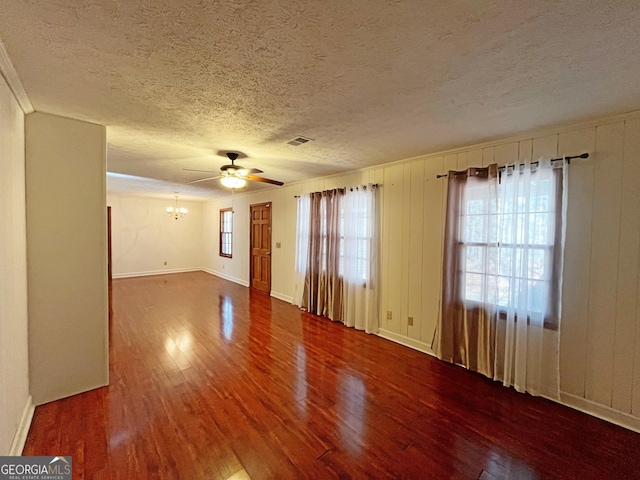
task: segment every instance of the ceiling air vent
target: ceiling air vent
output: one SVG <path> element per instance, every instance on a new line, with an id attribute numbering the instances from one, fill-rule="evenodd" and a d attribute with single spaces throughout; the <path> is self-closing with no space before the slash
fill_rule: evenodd
<path id="1" fill-rule="evenodd" d="M 287 144 L 294 146 L 299 146 L 313 140 L 305 137 L 299 136 L 287 142 Z"/>

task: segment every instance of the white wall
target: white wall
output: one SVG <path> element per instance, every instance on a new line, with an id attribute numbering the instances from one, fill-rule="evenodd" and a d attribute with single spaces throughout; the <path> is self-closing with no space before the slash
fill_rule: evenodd
<path id="1" fill-rule="evenodd" d="M 0 75 L 0 203 L 3 207 L 3 214 L 0 218 L 0 455 L 19 454 L 24 438 L 20 439 L 19 429 L 23 415 L 29 415 L 32 411 L 29 393 L 27 291 L 26 237 L 25 210 L 24 115 L 4 80 Z M 28 428 L 29 418 L 24 422 Z"/>
<path id="2" fill-rule="evenodd" d="M 272 201 L 272 295 L 291 302 L 290 292 L 293 288 L 291 271 L 293 271 L 294 260 L 290 253 L 295 250 L 295 226 L 296 218 L 295 203 L 289 188 L 273 189 L 248 195 L 237 195 L 206 203 L 203 209 L 203 267 L 207 271 L 244 285 L 249 286 L 249 239 L 250 205 Z M 220 257 L 219 252 L 219 209 L 233 207 L 233 247 L 232 258 Z M 276 248 L 276 242 L 281 242 L 281 248 Z"/>
<path id="3" fill-rule="evenodd" d="M 108 384 L 108 378 L 106 204 L 106 131 L 104 126 L 37 112 L 26 115 L 26 146 L 27 248 L 28 284 L 30 385 L 34 403 L 40 404 Z"/>
<path id="4" fill-rule="evenodd" d="M 188 215 L 177 220 L 169 217 L 166 212 L 167 206 L 174 206 L 175 200 L 169 193 L 166 199 L 160 199 L 130 196 L 108 196 L 107 204 L 112 207 L 112 262 L 114 278 L 132 276 L 180 272 L 200 269 L 202 265 L 202 231 L 203 227 L 201 202 L 186 202 L 179 199 L 179 206 L 188 209 Z"/>
<path id="5" fill-rule="evenodd" d="M 296 194 L 367 182 L 381 182 L 383 211 L 382 246 L 382 336 L 429 353 L 439 306 L 446 179 L 436 180 L 437 173 L 495 162 L 503 164 L 540 158 L 590 153 L 589 160 L 573 160 L 569 172 L 569 198 L 561 338 L 561 388 L 562 402 L 640 431 L 640 215 L 640 112 L 520 137 L 516 139 L 430 155 L 341 176 L 319 179 L 252 194 L 242 194 L 209 202 L 203 210 L 204 267 L 212 272 L 246 285 L 249 281 L 248 250 L 249 204 L 273 201 L 273 262 L 272 295 L 288 300 L 293 294 L 292 277 L 295 249 Z M 228 260 L 218 256 L 218 211 L 229 206 L 234 208 L 234 258 Z M 414 316 L 414 326 L 408 326 L 407 316 Z M 392 312 L 392 320 L 386 320 L 386 311 Z M 282 249 L 274 248 L 277 241 L 282 243 Z"/>

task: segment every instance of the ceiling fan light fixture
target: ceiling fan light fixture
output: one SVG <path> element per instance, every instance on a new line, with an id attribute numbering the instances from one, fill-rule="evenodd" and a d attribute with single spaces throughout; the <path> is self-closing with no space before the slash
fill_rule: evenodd
<path id="1" fill-rule="evenodd" d="M 222 186 L 223 185 L 228 188 L 235 189 L 241 188 L 245 186 L 246 185 L 246 181 L 245 179 L 234 176 L 226 176 L 221 179 Z"/>

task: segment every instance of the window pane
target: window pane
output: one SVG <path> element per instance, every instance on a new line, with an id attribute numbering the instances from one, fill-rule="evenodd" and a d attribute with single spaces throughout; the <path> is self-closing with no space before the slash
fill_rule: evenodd
<path id="1" fill-rule="evenodd" d="M 498 275 L 503 276 L 510 276 L 514 266 L 514 256 L 515 250 L 511 248 L 496 248 L 497 253 L 496 254 L 498 258 L 497 267 L 490 271 L 495 272 L 497 271 Z"/>
<path id="2" fill-rule="evenodd" d="M 486 242 L 485 229 L 485 224 L 487 217 L 484 215 L 473 215 L 467 217 L 465 237 L 464 241 L 474 243 L 482 243 Z"/>
<path id="3" fill-rule="evenodd" d="M 548 218 L 549 214 L 548 213 L 534 213 L 529 216 L 529 243 L 541 245 L 548 244 L 554 240 L 549 238 Z"/>
<path id="4" fill-rule="evenodd" d="M 467 215 L 487 214 L 487 200 L 482 198 L 478 199 L 470 198 L 467 200 L 466 211 Z M 473 197 L 470 194 L 469 197 Z"/>
<path id="5" fill-rule="evenodd" d="M 529 303 L 527 307 L 528 311 L 533 312 L 544 312 L 546 305 L 544 304 L 549 285 L 547 282 L 541 281 L 528 281 L 529 292 L 528 293 Z"/>
<path id="6" fill-rule="evenodd" d="M 495 304 L 502 307 L 506 307 L 510 306 L 512 298 L 519 285 L 520 280 L 501 276 L 496 278 L 496 286 L 497 292 L 496 297 Z"/>
<path id="7" fill-rule="evenodd" d="M 482 286 L 484 275 L 471 273 L 467 273 L 465 276 L 465 298 L 468 300 L 480 302 L 482 301 Z"/>
<path id="8" fill-rule="evenodd" d="M 546 251 L 537 249 L 533 249 L 529 251 L 528 260 L 528 268 L 527 274 L 528 278 L 533 279 L 545 279 L 545 255 Z"/>
<path id="9" fill-rule="evenodd" d="M 465 267 L 467 272 L 484 273 L 484 255 L 485 247 L 475 246 L 469 246 L 465 248 L 466 254 L 466 258 Z"/>
<path id="10" fill-rule="evenodd" d="M 513 214 L 504 214 L 500 216 L 499 229 L 500 227 L 499 241 L 503 243 L 515 243 L 515 224 L 514 226 L 515 219 Z"/>
<path id="11" fill-rule="evenodd" d="M 492 214 L 487 217 L 488 227 L 487 237 L 486 241 L 489 243 L 498 243 L 499 239 L 499 218 L 497 214 Z"/>

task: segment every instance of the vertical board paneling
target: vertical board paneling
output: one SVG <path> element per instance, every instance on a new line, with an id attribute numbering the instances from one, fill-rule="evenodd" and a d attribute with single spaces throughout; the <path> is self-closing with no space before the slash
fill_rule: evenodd
<path id="1" fill-rule="evenodd" d="M 568 175 L 568 193 L 567 218 L 562 306 L 560 360 L 561 390 L 580 397 L 584 397 L 587 354 L 587 326 L 590 276 L 589 261 L 591 257 L 591 224 L 593 193 L 593 160 L 595 149 L 595 127 L 560 134 L 558 138 L 558 156 L 574 155 L 587 152 L 592 156 L 588 159 L 571 162 Z M 536 147 L 537 139 L 534 139 L 534 160 L 538 158 Z"/>
<path id="2" fill-rule="evenodd" d="M 381 211 L 380 214 L 380 227 L 379 231 L 381 236 L 380 253 L 381 260 L 380 283 L 380 292 L 379 294 L 381 298 L 379 317 L 379 324 L 381 328 L 386 328 L 386 312 L 387 278 L 384 274 L 384 270 L 385 260 L 388 256 L 384 248 L 383 241 L 384 241 L 385 224 L 388 218 L 388 212 L 384 210 L 385 193 L 386 185 L 384 184 L 385 178 L 385 170 L 383 167 L 375 170 L 373 174 L 373 182 L 379 184 L 379 207 Z"/>
<path id="3" fill-rule="evenodd" d="M 411 206 L 411 189 L 412 185 L 411 178 L 411 164 L 408 163 L 403 165 L 403 192 L 401 216 L 402 216 L 402 247 L 401 267 L 402 271 L 401 290 L 401 303 L 399 323 L 400 323 L 400 333 L 408 337 L 408 326 L 407 317 L 408 317 L 410 262 L 410 248 Z"/>
<path id="4" fill-rule="evenodd" d="M 390 206 L 391 176 L 386 169 L 382 169 L 383 187 L 381 191 L 380 205 L 382 210 L 381 221 L 381 270 L 380 275 L 381 281 L 380 324 L 381 328 L 388 329 L 388 321 L 386 317 L 386 313 L 389 309 L 389 277 L 390 225 Z"/>
<path id="5" fill-rule="evenodd" d="M 476 150 L 472 150 L 467 152 L 467 168 L 476 167 L 483 167 L 483 149 L 478 149 Z"/>
<path id="6" fill-rule="evenodd" d="M 560 155 L 564 155 L 559 150 L 559 136 L 556 134 L 541 137 L 537 137 L 532 140 L 532 156 L 531 161 L 536 161 L 542 158 L 555 158 Z M 576 148 L 580 148 L 579 143 L 581 135 L 577 135 L 576 140 L 570 133 L 563 141 L 568 148 L 573 148 L 573 143 L 579 144 Z"/>
<path id="7" fill-rule="evenodd" d="M 402 310 L 401 300 L 402 296 L 402 254 L 403 240 L 402 236 L 403 230 L 403 165 L 394 165 L 385 169 L 385 199 L 388 195 L 388 240 L 386 254 L 389 260 L 387 270 L 388 291 L 387 310 L 392 312 L 392 320 L 386 320 L 386 311 L 382 314 L 388 330 L 400 334 L 400 318 Z"/>
<path id="8" fill-rule="evenodd" d="M 511 142 L 513 143 L 504 144 L 496 146 L 494 150 L 494 161 L 500 166 L 508 164 L 514 164 L 518 161 L 519 149 L 519 142 Z"/>
<path id="9" fill-rule="evenodd" d="M 449 155 L 445 155 L 444 158 L 443 163 L 444 167 L 443 171 L 446 173 L 451 170 L 456 171 L 457 169 L 457 154 L 451 154 Z"/>
<path id="10" fill-rule="evenodd" d="M 457 170 L 460 171 L 465 170 L 469 167 L 467 167 L 468 152 L 464 151 L 466 152 L 462 152 L 458 153 L 457 162 Z"/>
<path id="11" fill-rule="evenodd" d="M 414 317 L 413 326 L 408 326 L 408 336 L 416 340 L 420 340 L 422 321 L 422 270 L 424 211 L 423 197 L 424 173 L 424 160 L 411 163 L 410 167 L 411 197 L 410 202 L 411 206 L 410 229 L 409 235 L 410 239 L 409 252 L 409 273 L 408 316 Z"/>
<path id="12" fill-rule="evenodd" d="M 532 157 L 533 146 L 533 142 L 532 138 L 527 140 L 519 141 L 519 148 L 518 159 L 519 163 L 526 164 L 524 165 L 529 165 Z M 556 151 L 553 155 L 555 156 Z"/>
<path id="13" fill-rule="evenodd" d="M 635 416 L 640 417 L 640 263 L 638 267 L 637 286 L 636 314 L 635 317 L 635 349 L 633 371 L 632 412 Z"/>
<path id="14" fill-rule="evenodd" d="M 442 268 L 443 257 L 442 252 L 442 236 L 444 224 L 443 207 L 443 195 L 446 189 L 447 178 L 436 179 L 437 174 L 444 171 L 443 156 L 425 160 L 425 178 L 423 196 L 424 203 L 423 264 L 422 270 L 423 276 L 421 336 L 421 341 L 431 345 L 439 312 Z"/>
<path id="15" fill-rule="evenodd" d="M 636 307 L 634 319 L 635 327 L 635 333 L 634 337 L 635 349 L 632 377 L 633 388 L 632 393 L 632 414 L 636 416 L 640 417 L 640 261 L 635 264 L 637 270 L 636 281 Z M 631 121 L 627 121 L 627 130 L 624 138 L 629 140 L 625 142 L 625 159 L 628 154 L 631 162 L 635 162 L 637 168 L 640 156 L 640 118 L 636 117 Z M 637 217 L 640 210 L 640 195 L 637 194 L 640 189 L 640 177 L 636 184 L 636 192 L 633 198 L 635 201 L 635 221 L 639 221 Z M 632 332 L 620 331 L 622 335 Z"/>
<path id="16" fill-rule="evenodd" d="M 621 173 L 623 149 L 623 136 L 624 122 L 596 127 L 596 154 L 593 159 L 594 167 L 594 181 L 591 240 L 591 276 L 589 298 L 589 314 L 587 334 L 587 359 L 585 382 L 585 398 L 611 407 L 615 329 L 616 298 L 621 197 Z"/>
<path id="17" fill-rule="evenodd" d="M 618 265 L 614 354 L 612 408 L 627 413 L 632 413 L 632 394 L 634 386 L 633 365 L 635 342 L 636 311 L 638 287 L 638 267 L 640 243 L 640 137 L 640 118 L 625 121 L 623 156 L 620 222 L 620 239 Z"/>
<path id="18" fill-rule="evenodd" d="M 483 151 L 482 166 L 485 167 L 495 162 L 495 147 L 488 147 L 483 149 Z"/>

